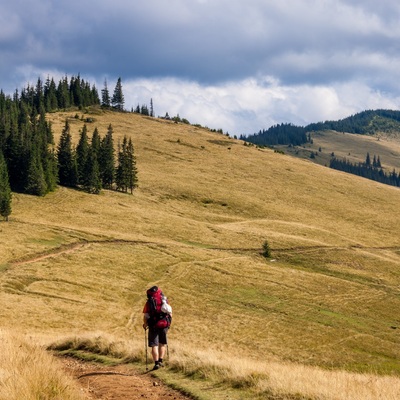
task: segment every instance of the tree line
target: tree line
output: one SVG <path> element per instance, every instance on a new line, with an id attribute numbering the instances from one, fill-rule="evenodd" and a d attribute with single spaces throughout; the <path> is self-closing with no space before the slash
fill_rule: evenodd
<path id="1" fill-rule="evenodd" d="M 254 144 L 263 146 L 284 145 L 301 145 L 309 141 L 306 132 L 331 130 L 356 134 L 373 134 L 377 132 L 400 131 L 400 111 L 380 109 L 378 110 L 367 110 L 340 120 L 314 123 L 309 124 L 304 127 L 285 123 L 275 125 L 266 130 L 261 130 L 257 133 L 247 136 L 241 135 L 240 139 Z"/>
<path id="2" fill-rule="evenodd" d="M 96 88 L 78 76 L 69 79 L 65 76 L 56 84 L 53 79 L 48 78 L 45 83 L 38 79 L 36 86 L 29 85 L 19 93 L 17 89 L 11 97 L 0 90 L 0 215 L 7 219 L 11 212 L 11 192 L 18 192 L 42 196 L 56 189 L 57 184 L 73 187 L 80 187 L 91 193 L 98 193 L 102 187 L 125 191 L 132 190 L 136 185 L 136 165 L 132 141 L 126 137 L 118 145 L 118 159 L 115 163 L 111 124 L 103 140 L 95 129 L 89 145 L 86 126 L 82 129 L 80 141 L 76 149 L 72 144 L 68 121 L 65 125 L 58 146 L 55 145 L 51 123 L 46 120 L 46 113 L 71 107 L 79 108 L 101 104 Z M 121 79 L 119 78 L 110 102 L 110 107 L 118 111 L 123 111 L 124 102 Z"/>
<path id="3" fill-rule="evenodd" d="M 366 110 L 337 121 L 328 121 L 309 124 L 306 128 L 310 131 L 333 130 L 339 132 L 344 132 L 363 135 L 366 134 L 373 134 L 377 131 L 381 131 L 383 132 L 393 130 L 399 130 L 400 124 L 400 111 L 392 110 L 379 109 L 377 110 Z"/>
<path id="4" fill-rule="evenodd" d="M 372 180 L 382 183 L 394 186 L 400 187 L 400 173 L 395 172 L 395 168 L 391 173 L 385 173 L 381 165 L 380 157 L 374 156 L 372 162 L 369 153 L 367 154 L 365 162 L 361 163 L 352 163 L 346 159 L 341 160 L 335 157 L 330 160 L 330 168 L 342 171 L 353 174 Z"/>
<path id="5" fill-rule="evenodd" d="M 303 127 L 298 126 L 288 123 L 284 123 L 275 125 L 266 130 L 261 130 L 256 134 L 245 136 L 241 135 L 240 139 L 254 144 L 262 146 L 285 145 L 285 144 L 300 145 L 307 142 L 307 138 L 306 134 L 307 130 Z"/>

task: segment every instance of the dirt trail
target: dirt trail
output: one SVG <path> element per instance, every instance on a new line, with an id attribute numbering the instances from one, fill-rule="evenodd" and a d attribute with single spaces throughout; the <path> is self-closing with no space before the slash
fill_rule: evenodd
<path id="1" fill-rule="evenodd" d="M 65 370 L 77 380 L 88 400 L 135 400 L 140 399 L 163 400 L 189 400 L 190 398 L 168 387 L 159 380 L 148 373 L 142 373 L 135 370 L 128 366 L 104 366 L 91 363 L 86 363 L 73 358 L 66 357 L 62 357 L 61 360 L 64 366 Z"/>

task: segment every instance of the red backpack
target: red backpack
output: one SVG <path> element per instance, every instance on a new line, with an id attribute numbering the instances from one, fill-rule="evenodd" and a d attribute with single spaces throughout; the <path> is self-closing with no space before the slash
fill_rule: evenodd
<path id="1" fill-rule="evenodd" d="M 148 311 L 150 317 L 148 320 L 148 324 L 150 327 L 163 328 L 167 328 L 171 325 L 172 317 L 167 313 L 162 312 L 163 299 L 166 299 L 162 292 L 157 286 L 154 286 L 146 291 L 147 295 Z"/>

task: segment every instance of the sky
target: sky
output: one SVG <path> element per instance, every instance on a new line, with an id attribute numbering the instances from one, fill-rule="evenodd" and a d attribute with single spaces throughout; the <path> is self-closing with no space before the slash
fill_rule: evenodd
<path id="1" fill-rule="evenodd" d="M 120 76 L 127 110 L 153 101 L 155 116 L 178 115 L 193 123 L 224 131 L 232 135 L 251 134 L 279 123 L 291 123 L 302 126 L 312 122 L 340 119 L 364 110 L 381 108 L 400 109 L 400 2 L 393 0 L 106 0 L 7 0 L 0 1 L 0 88 L 8 94 L 49 76 L 57 81 L 64 76 L 78 75 L 96 86 L 100 94 L 106 80 L 111 94 Z"/>

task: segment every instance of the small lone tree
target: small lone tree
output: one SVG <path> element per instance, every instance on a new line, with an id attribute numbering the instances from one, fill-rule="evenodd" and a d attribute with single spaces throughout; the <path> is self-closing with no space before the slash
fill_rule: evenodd
<path id="1" fill-rule="evenodd" d="M 266 258 L 270 258 L 271 256 L 271 252 L 269 244 L 267 240 L 263 242 L 262 249 L 262 255 Z"/>

